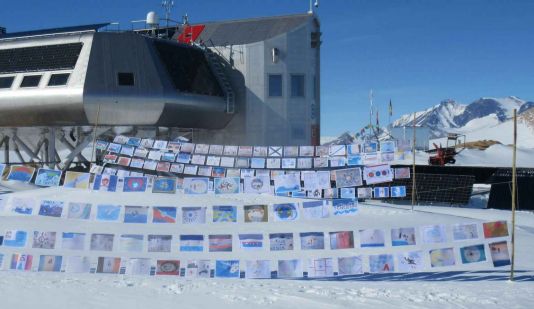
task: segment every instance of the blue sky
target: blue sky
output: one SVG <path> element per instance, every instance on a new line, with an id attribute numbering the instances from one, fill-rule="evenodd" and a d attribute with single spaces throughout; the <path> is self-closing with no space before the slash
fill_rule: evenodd
<path id="1" fill-rule="evenodd" d="M 347 130 L 354 131 L 368 123 L 368 89 L 374 89 L 375 104 L 379 106 L 382 124 L 387 123 L 387 102 L 393 101 L 395 118 L 403 114 L 427 108 L 449 97 L 463 103 L 469 103 L 480 97 L 500 97 L 512 95 L 534 101 L 534 1 L 520 0 L 321 0 L 318 12 L 321 21 L 323 36 L 321 67 L 322 73 L 322 136 L 336 135 Z M 21 1 L 3 0 L 0 12 L 0 25 L 6 27 L 9 32 L 111 21 L 119 21 L 123 28 L 129 28 L 129 20 L 144 19 L 148 11 L 156 10 L 163 16 L 159 0 L 77 0 Z M 308 11 L 308 0 L 198 0 L 184 1 L 176 0 L 172 18 L 179 19 L 187 11 L 192 23 L 205 21 L 300 13 Z"/>

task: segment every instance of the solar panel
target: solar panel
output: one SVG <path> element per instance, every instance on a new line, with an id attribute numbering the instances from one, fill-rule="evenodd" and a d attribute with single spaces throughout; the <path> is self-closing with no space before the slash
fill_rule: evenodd
<path id="1" fill-rule="evenodd" d="M 0 49 L 0 73 L 13 73 L 70 69 L 74 68 L 83 45 L 82 43 L 71 43 L 67 44 L 63 44 L 29 47 L 9 49 Z"/>

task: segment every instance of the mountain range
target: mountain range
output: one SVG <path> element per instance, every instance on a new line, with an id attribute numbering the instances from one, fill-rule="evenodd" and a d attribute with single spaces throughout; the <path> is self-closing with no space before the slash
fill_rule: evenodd
<path id="1" fill-rule="evenodd" d="M 509 121 L 513 116 L 513 109 L 518 109 L 518 115 L 522 114 L 534 106 L 534 102 L 526 101 L 513 96 L 502 98 L 481 98 L 467 105 L 459 103 L 453 100 L 445 100 L 434 106 L 423 111 L 416 112 L 416 125 L 428 127 L 431 130 L 433 137 L 443 137 L 449 132 L 458 132 L 471 131 L 486 126 L 494 126 Z M 394 127 L 412 126 L 413 122 L 413 114 L 408 114 L 402 116 L 391 124 Z"/>
<path id="2" fill-rule="evenodd" d="M 463 104 L 451 99 L 444 100 L 438 104 L 422 111 L 416 112 L 416 126 L 428 127 L 431 132 L 431 139 L 444 137 L 449 133 L 456 133 L 465 134 L 467 141 L 492 140 L 504 144 L 511 144 L 513 123 L 512 124 L 513 110 L 517 108 L 518 120 L 519 144 L 524 147 L 534 148 L 534 102 L 524 100 L 514 96 L 502 98 L 482 97 L 469 104 Z M 354 134 L 345 132 L 338 137 L 325 140 L 328 144 L 348 144 L 354 142 Z M 407 114 L 400 117 L 392 123 L 392 127 L 413 126 L 413 114 Z M 381 128 L 382 132 L 381 137 L 386 138 L 388 129 Z"/>

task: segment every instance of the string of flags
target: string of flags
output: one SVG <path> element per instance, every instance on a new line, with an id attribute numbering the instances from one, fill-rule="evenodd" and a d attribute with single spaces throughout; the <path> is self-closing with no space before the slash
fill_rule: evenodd
<path id="1" fill-rule="evenodd" d="M 35 185 L 46 187 L 60 186 L 62 179 L 64 188 L 87 189 L 98 191 L 117 192 L 145 192 L 174 194 L 179 191 L 188 194 L 231 194 L 244 193 L 271 194 L 284 196 L 322 198 L 397 198 L 406 197 L 406 186 L 376 187 L 376 185 L 388 183 L 396 179 L 410 179 L 410 169 L 406 167 L 394 168 L 386 164 L 372 166 L 358 167 L 321 171 L 275 171 L 248 169 L 240 169 L 238 174 L 221 173 L 217 174 L 202 174 L 203 177 L 175 177 L 169 176 L 157 177 L 153 175 L 135 174 L 133 172 L 125 171 L 116 175 L 111 171 L 100 166 L 93 165 L 90 173 L 67 171 L 63 176 L 63 171 L 44 168 L 37 169 L 28 166 L 16 165 L 8 166 L 9 170 L 6 179 L 24 182 L 34 181 Z M 6 166 L 0 164 L 0 175 Z M 375 187 L 364 187 L 364 181 L 367 186 Z"/>
<path id="2" fill-rule="evenodd" d="M 250 278 L 282 278 L 327 277 L 368 273 L 419 272 L 427 269 L 438 270 L 442 267 L 451 267 L 476 263 L 490 263 L 495 267 L 510 265 L 508 246 L 508 225 L 506 221 L 481 223 L 459 223 L 448 226 L 443 224 L 402 228 L 387 229 L 390 238 L 386 238 L 386 229 L 366 229 L 342 231 L 286 233 L 256 233 L 192 235 L 128 234 L 94 233 L 43 231 L 7 230 L 0 238 L 0 269 L 31 271 L 62 271 L 76 273 L 105 273 L 139 275 L 169 275 L 189 277 Z M 250 259 L 242 260 L 229 258 L 219 259 L 195 259 L 190 254 L 188 259 L 176 259 L 176 252 L 185 252 L 189 254 L 197 252 L 219 253 L 223 252 L 254 251 L 259 253 L 267 250 L 272 252 L 297 250 L 345 250 L 345 256 L 299 259 L 258 260 Z M 120 253 L 158 253 L 162 257 L 138 258 L 123 258 Z M 403 251 L 372 253 L 365 252 L 366 248 L 390 248 L 407 248 Z M 443 245 L 449 241 L 447 229 L 451 229 L 454 242 L 470 242 L 460 247 Z M 23 253 L 27 249 L 47 250 L 47 254 L 35 255 Z M 54 255 L 54 250 L 72 251 L 73 255 Z M 83 254 L 88 251 L 104 255 L 96 257 Z M 478 233 L 482 225 L 482 236 Z"/>
<path id="3" fill-rule="evenodd" d="M 95 204 L 84 202 L 68 202 L 57 200 L 42 200 L 38 203 L 36 199 L 29 197 L 11 197 L 8 201 L 5 215 L 50 217 L 65 219 L 125 223 L 159 224 L 164 223 L 199 224 L 228 222 L 261 223 L 272 221 L 296 221 L 302 219 L 322 219 L 342 216 L 355 215 L 358 210 L 358 201 L 354 199 L 316 200 L 287 203 L 246 205 L 239 209 L 239 213 L 243 213 L 242 218 L 238 218 L 238 205 L 215 205 L 210 208 L 206 206 L 190 207 L 155 206 L 125 206 L 114 203 L 105 203 Z M 213 217 L 210 221 L 208 217 Z"/>

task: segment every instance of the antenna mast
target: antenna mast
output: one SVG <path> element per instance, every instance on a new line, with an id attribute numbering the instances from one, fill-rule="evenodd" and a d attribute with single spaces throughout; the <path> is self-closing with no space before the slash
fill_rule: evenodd
<path id="1" fill-rule="evenodd" d="M 163 7 L 165 11 L 166 27 L 166 34 L 168 38 L 169 21 L 172 9 L 174 6 L 174 1 L 170 0 L 163 0 L 162 3 L 162 7 Z"/>
<path id="2" fill-rule="evenodd" d="M 315 0 L 315 3 L 313 3 L 313 0 L 309 0 L 309 9 L 308 14 L 312 15 L 314 12 L 313 7 L 315 6 L 317 9 L 319 6 L 319 0 Z"/>
<path id="3" fill-rule="evenodd" d="M 373 107 L 374 109 L 373 102 L 373 91 L 374 90 L 370 89 L 369 94 L 370 107 L 369 118 L 369 134 L 368 136 L 370 140 L 371 138 L 371 137 L 373 134 L 372 120 L 373 112 Z"/>

